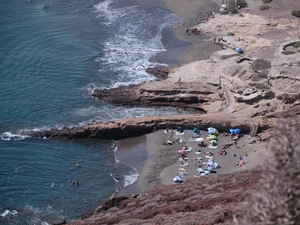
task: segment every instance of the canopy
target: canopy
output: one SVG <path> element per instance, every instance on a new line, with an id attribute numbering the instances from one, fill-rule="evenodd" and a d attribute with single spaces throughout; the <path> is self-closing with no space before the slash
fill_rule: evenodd
<path id="1" fill-rule="evenodd" d="M 231 130 L 230 128 L 230 133 L 235 134 L 239 134 L 241 130 L 238 128 L 232 128 Z"/>
<path id="2" fill-rule="evenodd" d="M 215 128 L 211 127 L 208 128 L 208 133 L 213 134 L 217 132 L 217 130 Z"/>
<path id="3" fill-rule="evenodd" d="M 241 52 L 243 51 L 241 47 L 238 47 L 237 46 L 236 51 Z"/>
<path id="4" fill-rule="evenodd" d="M 196 141 L 199 142 L 204 141 L 204 138 L 197 138 Z"/>
<path id="5" fill-rule="evenodd" d="M 210 135 L 210 139 L 213 140 L 217 139 L 216 135 Z"/>
<path id="6" fill-rule="evenodd" d="M 186 151 L 182 150 L 177 151 L 181 154 L 185 154 L 185 152 Z"/>
<path id="7" fill-rule="evenodd" d="M 173 178 L 173 181 L 176 182 L 182 182 L 183 181 L 181 177 L 177 176 Z"/>
<path id="8" fill-rule="evenodd" d="M 236 129 L 235 129 L 233 133 L 235 134 L 239 134 L 241 130 L 238 128 Z"/>

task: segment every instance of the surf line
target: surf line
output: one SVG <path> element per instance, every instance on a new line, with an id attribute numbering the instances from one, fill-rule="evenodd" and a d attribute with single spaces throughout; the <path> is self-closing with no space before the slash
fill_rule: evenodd
<path id="1" fill-rule="evenodd" d="M 112 173 L 110 173 L 110 175 L 113 179 L 114 181 L 118 183 L 119 181 L 114 177 Z"/>

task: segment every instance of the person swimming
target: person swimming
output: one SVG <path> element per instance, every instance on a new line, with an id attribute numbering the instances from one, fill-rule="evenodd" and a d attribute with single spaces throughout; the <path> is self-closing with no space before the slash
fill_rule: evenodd
<path id="1" fill-rule="evenodd" d="M 51 187 L 54 187 L 55 183 L 56 182 L 52 182 Z"/>
<path id="2" fill-rule="evenodd" d="M 80 167 L 80 163 L 76 163 L 76 167 Z"/>

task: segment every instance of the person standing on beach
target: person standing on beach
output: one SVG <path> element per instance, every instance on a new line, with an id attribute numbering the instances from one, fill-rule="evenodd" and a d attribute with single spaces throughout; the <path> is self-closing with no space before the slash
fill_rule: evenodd
<path id="1" fill-rule="evenodd" d="M 235 139 L 234 143 L 236 149 L 237 147 L 237 141 Z"/>

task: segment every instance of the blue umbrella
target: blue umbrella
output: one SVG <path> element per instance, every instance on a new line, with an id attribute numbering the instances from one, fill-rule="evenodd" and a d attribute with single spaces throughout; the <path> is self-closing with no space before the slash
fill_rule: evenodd
<path id="1" fill-rule="evenodd" d="M 209 127 L 208 129 L 208 133 L 211 134 L 217 133 L 216 132 L 217 130 L 215 128 Z"/>
<path id="2" fill-rule="evenodd" d="M 242 48 L 238 47 L 237 46 L 236 51 L 241 52 L 243 51 Z"/>
<path id="3" fill-rule="evenodd" d="M 235 131 L 232 133 L 236 134 L 239 134 L 241 130 L 238 128 L 233 130 Z"/>

